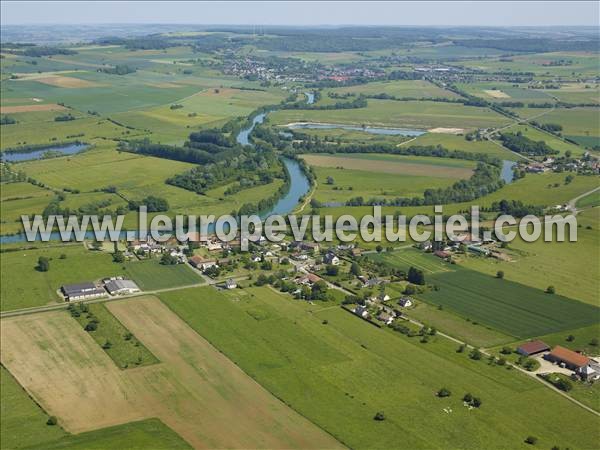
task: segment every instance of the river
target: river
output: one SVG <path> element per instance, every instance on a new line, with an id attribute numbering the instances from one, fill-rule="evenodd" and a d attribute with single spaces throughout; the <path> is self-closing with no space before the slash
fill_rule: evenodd
<path id="1" fill-rule="evenodd" d="M 304 174 L 298 162 L 289 158 L 282 157 L 281 159 L 286 168 L 289 178 L 289 189 L 277 202 L 271 209 L 260 214 L 263 218 L 276 214 L 281 215 L 288 214 L 294 210 L 302 197 L 308 193 L 310 189 L 310 185 L 309 181 Z M 251 125 L 239 132 L 236 141 L 242 145 L 253 145 L 249 140 L 249 136 L 256 125 L 262 123 L 268 113 L 257 114 L 253 119 Z M 312 93 L 308 100 L 314 101 L 314 96 Z"/>
<path id="2" fill-rule="evenodd" d="M 59 153 L 63 156 L 76 154 L 88 148 L 88 144 L 75 143 L 69 144 L 55 146 L 51 146 L 35 150 L 27 151 L 16 151 L 2 152 L 0 155 L 0 159 L 5 162 L 19 162 L 42 159 L 47 152 Z"/>
<path id="3" fill-rule="evenodd" d="M 298 205 L 302 197 L 306 195 L 310 189 L 310 185 L 309 181 L 303 172 L 298 162 L 289 158 L 282 157 L 281 159 L 287 171 L 289 178 L 289 189 L 277 202 L 271 209 L 260 214 L 263 219 L 271 215 L 285 215 L 291 213 Z M 250 125 L 239 132 L 236 138 L 237 142 L 242 145 L 253 145 L 249 139 L 250 134 L 257 124 L 262 124 L 268 112 L 258 114 L 254 117 Z M 502 170 L 501 177 L 507 184 L 512 182 L 513 178 L 512 168 L 517 163 L 504 160 Z M 25 241 L 25 234 L 17 234 L 13 235 L 0 236 L 0 244 L 16 243 Z M 50 240 L 60 240 L 60 234 L 57 232 L 52 232 Z M 87 232 L 86 238 L 93 238 L 93 233 Z M 314 101 L 314 93 L 310 98 L 307 92 L 308 99 Z M 214 232 L 214 226 L 207 231 Z M 125 238 L 125 232 L 122 232 L 122 238 Z M 354 128 L 362 130 L 359 126 Z"/>

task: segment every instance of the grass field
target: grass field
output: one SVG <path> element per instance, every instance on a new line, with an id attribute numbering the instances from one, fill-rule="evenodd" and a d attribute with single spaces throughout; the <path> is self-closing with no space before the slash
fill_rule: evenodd
<path id="1" fill-rule="evenodd" d="M 507 343 L 514 341 L 514 337 L 500 332 L 490 327 L 471 321 L 467 321 L 465 318 L 444 309 L 440 309 L 436 307 L 423 302 L 418 302 L 416 306 L 410 310 L 406 311 L 406 315 L 447 334 L 471 345 L 485 348 Z"/>
<path id="2" fill-rule="evenodd" d="M 15 309 L 45 305 L 59 300 L 57 290 L 64 284 L 95 280 L 116 275 L 126 275 L 121 265 L 113 263 L 110 255 L 103 252 L 88 251 L 80 244 L 76 244 L 56 246 L 40 244 L 38 249 L 26 249 L 2 253 L 2 282 L 0 286 L 1 310 L 5 311 Z M 40 272 L 35 269 L 40 255 L 50 259 L 50 269 L 46 272 Z M 63 260 L 60 255 L 66 255 Z"/>
<path id="3" fill-rule="evenodd" d="M 196 448 L 264 447 L 269 448 L 338 448 L 337 442 L 268 393 L 190 328 L 156 298 L 147 297 L 110 303 L 108 308 L 123 325 L 134 333 L 163 363 L 130 371 L 120 371 L 89 336 L 64 311 L 2 320 L 3 353 L 2 362 L 48 412 L 57 416 L 62 426 L 69 431 L 82 432 L 156 416 Z M 236 427 L 223 427 L 223 423 L 235 423 Z"/>
<path id="4" fill-rule="evenodd" d="M 319 309 L 304 302 L 296 302 L 267 288 L 256 288 L 216 295 L 206 287 L 162 294 L 161 298 L 194 328 L 262 385 L 351 448 L 395 448 L 400 437 L 403 446 L 413 448 L 480 448 L 490 441 L 499 448 L 518 448 L 527 435 L 539 436 L 539 446 L 548 447 L 554 445 L 589 448 L 595 446 L 595 437 L 584 431 L 597 428 L 598 418 L 582 410 L 530 378 L 510 370 L 470 360 L 466 355 L 456 353 L 456 344 L 437 336 L 425 345 L 388 330 L 377 329 L 340 308 Z M 483 407 L 471 412 L 462 406 L 461 398 L 464 392 L 471 392 L 483 398 Z M 434 392 L 446 385 L 454 395 L 447 399 L 438 399 Z M 256 309 L 264 311 L 267 317 L 259 320 L 247 312 Z M 386 420 L 382 422 L 373 421 L 376 411 L 384 411 Z M 554 426 L 557 422 L 564 424 L 559 430 Z M 443 412 L 448 406 L 453 412 Z"/>
<path id="5" fill-rule="evenodd" d="M 339 154 L 332 155 L 308 154 L 301 157 L 311 166 L 378 172 L 399 175 L 410 175 L 458 179 L 470 177 L 476 163 L 470 161 L 442 158 L 407 156 L 380 154 Z"/>
<path id="6" fill-rule="evenodd" d="M 42 212 L 47 205 L 51 202 L 54 197 L 54 192 L 23 182 L 17 183 L 1 183 L 0 188 L 2 198 L 0 202 L 0 234 L 6 234 L 16 232 L 22 228 L 21 221 L 21 214 L 28 214 L 34 212 Z"/>
<path id="7" fill-rule="evenodd" d="M 2 253 L 2 282 L 0 287 L 2 311 L 43 305 L 60 300 L 56 291 L 64 284 L 98 280 L 107 277 L 119 275 L 132 278 L 142 290 L 151 290 L 184 286 L 203 283 L 203 279 L 185 265 L 166 266 L 159 264 L 157 259 L 116 264 L 112 260 L 111 255 L 105 252 L 87 250 L 80 244 L 39 244 L 37 249 L 19 249 Z M 50 271 L 41 273 L 35 269 L 39 256 L 44 256 L 50 258 Z"/>
<path id="8" fill-rule="evenodd" d="M 168 214 L 174 215 L 179 213 L 188 214 L 192 211 L 200 211 L 204 214 L 226 214 L 248 202 L 255 202 L 271 194 L 283 183 L 278 178 L 272 183 L 243 190 L 234 196 L 223 196 L 224 188 L 217 188 L 203 196 L 165 183 L 166 178 L 193 168 L 192 164 L 116 151 L 116 143 L 96 141 L 93 148 L 75 156 L 20 163 L 18 168 L 37 180 L 53 188 L 62 188 L 77 189 L 86 193 L 109 186 L 115 186 L 120 194 L 129 200 L 140 200 L 151 194 L 166 199 L 170 207 Z M 41 213 L 47 203 L 42 206 L 41 201 L 37 200 L 33 208 L 26 204 L 20 209 L 16 203 L 10 217 L 26 214 Z M 131 229 L 138 229 L 137 216 L 134 212 L 127 214 L 124 225 Z M 68 178 L 63 175 L 69 173 Z"/>
<path id="9" fill-rule="evenodd" d="M 586 208 L 600 206 L 600 190 L 598 190 L 584 197 L 577 201 L 576 206 L 578 208 Z"/>
<path id="10" fill-rule="evenodd" d="M 367 200 L 371 198 L 420 197 L 426 189 L 448 187 L 459 179 L 469 178 L 474 163 L 461 160 L 377 154 L 337 154 L 332 156 L 326 155 L 308 154 L 301 157 L 314 168 L 318 183 L 315 197 L 318 201 L 326 203 L 342 203 L 351 198 L 361 196 Z M 329 177 L 333 178 L 334 184 L 327 183 Z"/>
<path id="11" fill-rule="evenodd" d="M 470 67 L 485 71 L 510 72 L 532 72 L 539 76 L 548 77 L 555 77 L 562 76 L 569 77 L 586 78 L 593 77 L 597 70 L 597 55 L 592 52 L 552 52 L 550 53 L 543 53 L 511 56 L 509 59 L 505 57 L 484 59 L 474 59 L 470 61 L 461 61 L 459 64 L 465 67 Z M 565 59 L 572 61 L 572 65 L 552 66 L 548 64 Z"/>
<path id="12" fill-rule="evenodd" d="M 324 103 L 334 103 L 341 100 L 329 98 L 328 93 L 330 92 L 338 94 L 352 93 L 357 95 L 361 94 L 370 95 L 375 95 L 383 93 L 400 98 L 404 97 L 409 98 L 460 98 L 457 94 L 439 87 L 425 80 L 396 80 L 392 81 L 374 82 L 353 86 L 336 88 L 327 90 L 322 93 L 322 98 L 319 104 Z"/>
<path id="13" fill-rule="evenodd" d="M 519 160 L 520 158 L 512 152 L 489 141 L 468 141 L 462 136 L 448 134 L 434 133 L 427 133 L 418 137 L 413 141 L 403 145 L 408 146 L 414 145 L 416 146 L 421 145 L 425 146 L 432 145 L 440 145 L 450 150 L 458 150 L 473 153 L 481 153 L 502 159 L 509 160 Z"/>
<path id="14" fill-rule="evenodd" d="M 91 304 L 87 306 L 87 312 L 82 311 L 79 305 L 75 305 L 75 311 L 81 312 L 79 316 L 74 318 L 84 327 L 94 318 L 98 320 L 97 329 L 88 332 L 97 344 L 107 353 L 117 366 L 122 369 L 139 367 L 147 365 L 154 364 L 159 362 L 155 356 L 113 316 L 103 304 Z"/>
<path id="15" fill-rule="evenodd" d="M 558 292 L 569 297 L 594 305 L 600 306 L 598 295 L 597 276 L 600 270 L 600 252 L 598 230 L 600 226 L 600 211 L 596 208 L 578 214 L 577 242 L 547 242 L 539 241 L 530 243 L 517 239 L 509 244 L 508 253 L 513 261 L 509 262 L 501 262 L 492 258 L 468 257 L 461 263 L 467 267 L 494 276 L 498 270 L 505 271 L 505 278 L 542 290 L 551 284 L 555 286 Z"/>
<path id="16" fill-rule="evenodd" d="M 203 278 L 201 277 L 185 264 L 169 265 L 161 265 L 157 259 L 152 260 L 136 261 L 127 263 L 126 266 L 127 273 L 133 278 L 142 290 L 151 290 L 168 288 L 203 283 Z"/>
<path id="17" fill-rule="evenodd" d="M 475 83 L 459 83 L 457 86 L 468 93 L 483 98 L 487 100 L 496 102 L 519 101 L 526 104 L 531 103 L 554 103 L 554 98 L 543 90 L 537 89 L 527 89 L 527 85 L 516 86 L 512 83 L 506 82 L 477 82 Z"/>
<path id="18" fill-rule="evenodd" d="M 586 151 L 583 147 L 564 141 L 557 137 L 556 137 L 549 133 L 538 130 L 530 126 L 522 125 L 518 125 L 510 128 L 508 131 L 512 133 L 516 133 L 520 132 L 527 137 L 535 141 L 543 141 L 554 150 L 559 150 L 562 156 L 566 151 L 570 151 L 574 157 L 582 156 Z"/>
<path id="19" fill-rule="evenodd" d="M 276 111 L 270 117 L 271 122 L 275 124 L 285 124 L 303 121 L 327 123 L 334 123 L 397 127 L 413 127 L 419 129 L 426 129 L 438 127 L 444 127 L 469 129 L 498 126 L 509 122 L 506 118 L 488 109 L 454 104 L 422 101 L 415 101 L 401 102 L 386 100 L 368 100 L 368 107 L 355 109 L 323 110 L 294 110 Z"/>
<path id="20" fill-rule="evenodd" d="M 585 326 L 597 322 L 600 314 L 600 308 L 572 300 L 557 294 L 553 295 L 506 279 L 502 280 L 473 270 L 457 267 L 455 271 L 433 274 L 427 278 L 427 282 L 438 286 L 439 290 L 431 290 L 419 296 L 427 302 L 447 308 L 464 317 L 494 328 L 504 333 L 520 338 L 532 337 Z M 562 292 L 559 286 L 558 293 Z"/>
<path id="21" fill-rule="evenodd" d="M 575 108 L 559 108 L 548 112 L 535 120 L 543 124 L 549 123 L 562 125 L 563 129 L 561 132 L 563 136 L 570 138 L 577 142 L 581 140 L 584 145 L 592 147 L 591 143 L 594 142 L 597 144 L 600 137 L 600 111 L 596 108 L 588 108 L 579 107 Z M 512 109 L 522 117 L 526 118 L 543 112 L 545 110 L 525 108 Z"/>
<path id="22" fill-rule="evenodd" d="M 102 138 L 128 138 L 139 137 L 146 134 L 144 131 L 130 130 L 104 119 L 88 116 L 69 121 L 57 122 L 52 119 L 41 121 L 21 121 L 21 114 L 14 117 L 19 123 L 2 127 L 2 137 L 0 141 L 2 149 L 29 144 L 46 144 L 50 147 L 57 142 L 67 142 L 77 140 L 86 142 L 93 139 Z"/>
<path id="23" fill-rule="evenodd" d="M 370 254 L 368 257 L 375 261 L 382 262 L 392 267 L 408 269 L 411 265 L 423 271 L 427 274 L 431 274 L 443 272 L 449 272 L 453 270 L 451 265 L 443 260 L 420 251 L 413 248 L 409 248 L 396 251 Z"/>

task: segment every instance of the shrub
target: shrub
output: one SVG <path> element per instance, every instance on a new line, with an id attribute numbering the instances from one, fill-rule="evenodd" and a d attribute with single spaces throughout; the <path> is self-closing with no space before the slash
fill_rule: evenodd
<path id="1" fill-rule="evenodd" d="M 474 348 L 470 353 L 469 356 L 472 360 L 480 360 L 482 356 L 482 354 L 479 349 Z"/>
<path id="2" fill-rule="evenodd" d="M 441 388 L 437 393 L 437 396 L 440 397 L 447 397 L 451 396 L 451 391 L 448 389 L 444 387 L 445 388 Z"/>
<path id="3" fill-rule="evenodd" d="M 47 420 L 46 424 L 50 426 L 54 426 L 57 425 L 58 422 L 56 417 L 54 416 L 50 416 Z"/>
<path id="4" fill-rule="evenodd" d="M 41 272 L 45 272 L 49 271 L 50 265 L 50 261 L 47 257 L 41 256 L 38 259 L 38 263 L 36 267 L 37 270 Z"/>
<path id="5" fill-rule="evenodd" d="M 383 421 L 385 420 L 385 416 L 383 412 L 380 411 L 376 413 L 374 417 L 374 420 L 379 421 Z"/>
<path id="6" fill-rule="evenodd" d="M 536 439 L 538 438 L 533 436 L 529 436 L 525 439 L 525 443 L 532 445 L 535 445 L 538 439 Z"/>

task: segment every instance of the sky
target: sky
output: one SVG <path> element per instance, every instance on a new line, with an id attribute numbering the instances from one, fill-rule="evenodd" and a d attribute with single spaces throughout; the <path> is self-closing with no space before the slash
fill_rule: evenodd
<path id="1" fill-rule="evenodd" d="M 2 24 L 76 24 L 131 23 L 198 24 L 327 25 L 426 25 L 509 26 L 548 26 L 599 25 L 600 2 L 543 1 L 519 2 L 494 2 L 490 1 L 470 2 L 366 2 L 333 1 L 325 2 L 280 2 L 276 1 L 254 2 L 249 1 L 235 2 L 155 1 L 116 1 L 112 2 L 98 1 L 14 1 L 2 0 L 0 8 Z"/>

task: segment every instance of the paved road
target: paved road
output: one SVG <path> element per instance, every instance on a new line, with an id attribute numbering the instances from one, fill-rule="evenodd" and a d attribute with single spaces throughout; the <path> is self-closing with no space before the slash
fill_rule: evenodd
<path id="1" fill-rule="evenodd" d="M 600 186 L 599 186 L 576 197 L 570 200 L 567 205 L 568 205 L 568 209 L 572 211 L 576 215 L 580 210 L 577 209 L 576 204 L 580 199 L 597 191 L 600 190 Z"/>

